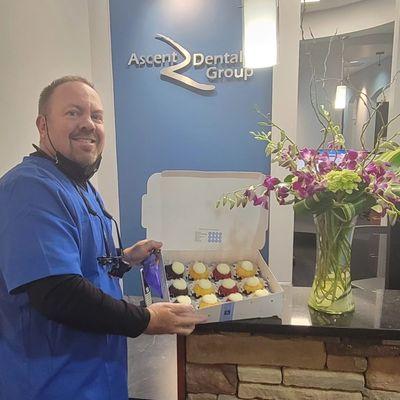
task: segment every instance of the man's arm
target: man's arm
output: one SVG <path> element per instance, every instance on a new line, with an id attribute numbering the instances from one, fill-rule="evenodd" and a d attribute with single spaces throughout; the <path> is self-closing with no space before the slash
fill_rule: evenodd
<path id="1" fill-rule="evenodd" d="M 38 280 L 28 285 L 26 289 L 31 305 L 38 311 L 49 319 L 66 325 L 79 330 L 96 333 L 121 335 L 135 337 L 141 334 L 148 326 L 150 319 L 150 313 L 145 307 L 139 307 L 122 300 L 118 300 L 106 294 L 80 275 L 66 275 L 52 276 Z"/>
<path id="2" fill-rule="evenodd" d="M 195 314 L 193 307 L 180 304 L 162 303 L 155 303 L 147 308 L 139 307 L 122 300 L 118 300 L 106 294 L 80 275 L 69 274 L 65 275 L 52 276 L 32 282 L 25 288 L 32 306 L 38 311 L 49 319 L 66 325 L 79 330 L 97 333 L 122 335 L 130 337 L 136 337 L 143 333 L 154 334 L 175 334 L 187 335 L 191 333 L 197 324 L 206 320 L 205 316 Z"/>

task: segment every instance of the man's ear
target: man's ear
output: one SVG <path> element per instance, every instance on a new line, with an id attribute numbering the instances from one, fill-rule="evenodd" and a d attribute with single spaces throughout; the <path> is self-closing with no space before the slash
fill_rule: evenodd
<path id="1" fill-rule="evenodd" d="M 39 114 L 36 119 L 36 125 L 40 135 L 40 138 L 43 139 L 47 136 L 46 121 L 46 119 L 44 115 Z"/>

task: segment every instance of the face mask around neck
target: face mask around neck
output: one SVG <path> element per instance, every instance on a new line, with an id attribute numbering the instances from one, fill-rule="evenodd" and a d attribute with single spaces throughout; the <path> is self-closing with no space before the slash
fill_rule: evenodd
<path id="1" fill-rule="evenodd" d="M 93 163 L 86 166 L 81 166 L 78 162 L 73 161 L 66 157 L 61 153 L 57 151 L 55 160 L 56 166 L 70 178 L 80 183 L 83 183 L 89 180 L 97 171 L 100 165 L 102 158 L 101 153 Z"/>
<path id="2" fill-rule="evenodd" d="M 61 153 L 57 151 L 54 157 L 50 156 L 37 146 L 33 144 L 33 146 L 36 150 L 36 154 L 34 152 L 33 155 L 37 155 L 47 158 L 53 161 L 59 170 L 60 170 L 71 179 L 79 183 L 84 183 L 90 179 L 97 171 L 100 165 L 102 159 L 102 155 L 100 154 L 95 161 L 91 164 L 84 167 L 66 157 Z"/>

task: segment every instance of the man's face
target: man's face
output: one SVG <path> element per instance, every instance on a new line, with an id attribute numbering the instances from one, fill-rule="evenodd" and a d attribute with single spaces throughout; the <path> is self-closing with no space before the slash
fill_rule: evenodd
<path id="1" fill-rule="evenodd" d="M 69 159 L 78 163 L 82 166 L 86 166 L 93 163 L 103 151 L 105 138 L 103 120 L 103 107 L 99 96 L 96 91 L 89 86 L 81 82 L 67 82 L 57 87 L 54 91 L 49 100 L 46 113 L 46 119 L 42 116 L 38 116 L 37 123 L 41 138 L 41 149 L 52 155 L 56 154 L 53 147 L 62 154 Z M 46 120 L 48 133 L 46 133 Z M 53 146 L 50 144 L 49 135 Z"/>

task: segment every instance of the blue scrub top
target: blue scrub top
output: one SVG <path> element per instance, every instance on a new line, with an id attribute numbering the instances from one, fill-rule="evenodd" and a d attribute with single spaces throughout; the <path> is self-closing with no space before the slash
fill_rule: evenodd
<path id="1" fill-rule="evenodd" d="M 38 156 L 29 156 L 0 179 L 0 400 L 128 400 L 127 380 L 126 338 L 114 335 L 93 334 L 72 329 L 62 324 L 48 320 L 29 305 L 27 294 L 16 289 L 28 283 L 48 276 L 64 274 L 80 274 L 106 293 L 121 300 L 122 294 L 118 278 L 110 277 L 106 268 L 98 264 L 97 257 L 106 255 L 101 226 L 98 217 L 90 215 L 81 197 L 72 183 L 55 165 L 53 161 Z M 104 216 L 92 190 L 83 191 L 89 203 L 102 219 L 112 246 L 111 221 Z"/>

